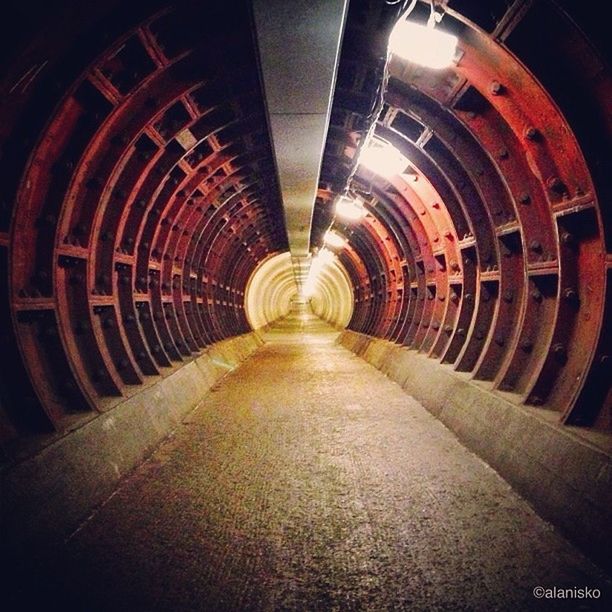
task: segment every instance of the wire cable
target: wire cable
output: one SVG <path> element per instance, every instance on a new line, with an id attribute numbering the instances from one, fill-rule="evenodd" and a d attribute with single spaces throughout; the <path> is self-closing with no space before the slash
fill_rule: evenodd
<path id="1" fill-rule="evenodd" d="M 391 53 L 388 47 L 382 68 L 378 72 L 383 72 L 377 86 L 372 104 L 365 118 L 364 125 L 364 135 L 360 140 L 355 151 L 352 161 L 352 166 L 346 181 L 345 187 L 340 195 L 347 196 L 351 190 L 352 186 L 359 164 L 359 158 L 362 150 L 370 142 L 374 135 L 381 114 L 384 108 L 385 95 L 387 91 L 390 76 L 389 68 Z M 385 3 L 390 6 L 395 6 L 401 4 L 396 21 L 405 20 L 412 12 L 417 4 L 418 0 L 385 0 Z M 336 222 L 336 215 L 334 211 L 329 226 L 326 231 L 331 230 Z M 433 18 L 434 9 L 432 0 L 431 4 L 432 18 Z M 406 8 L 409 1 L 410 3 Z"/>

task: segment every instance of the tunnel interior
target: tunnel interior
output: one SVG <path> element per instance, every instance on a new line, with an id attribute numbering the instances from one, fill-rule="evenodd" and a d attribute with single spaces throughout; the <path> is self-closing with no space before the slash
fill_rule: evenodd
<path id="1" fill-rule="evenodd" d="M 249 2 L 187 0 L 83 3 L 65 0 L 53 3 L 9 3 L 3 20 L 0 127 L 0 241 L 3 366 L 0 383 L 0 436 L 3 465 L 11 466 L 163 381 L 220 342 L 265 328 L 299 304 L 309 304 L 315 314 L 336 327 L 387 341 L 427 357 L 435 367 L 477 381 L 487 392 L 552 415 L 559 424 L 607 436 L 612 426 L 610 351 L 612 344 L 612 193 L 609 40 L 602 17 L 592 4 L 568 0 L 462 0 L 403 2 L 356 0 L 349 2 L 310 235 L 311 267 L 319 257 L 320 273 L 306 294 L 297 281 L 288 241 Z M 410 3 L 412 21 L 425 24 L 435 10 L 440 29 L 458 37 L 457 48 L 450 67 L 430 69 L 388 53 L 389 34 Z M 400 163 L 395 172 L 369 168 L 358 161 L 368 141 L 393 151 Z M 337 212 L 339 198 L 360 209 L 352 220 Z M 341 240 L 334 246 L 326 236 L 330 230 Z"/>
<path id="2" fill-rule="evenodd" d="M 596 14 L 578 14 L 591 38 L 573 22 L 569 7 L 551 2 L 486 4 L 453 1 L 442 7 L 444 30 L 458 35 L 460 59 L 449 68 L 434 71 L 386 54 L 387 37 L 398 16 L 398 8 L 383 2 L 352 2 L 348 13 L 311 234 L 312 251 L 320 250 L 330 227 L 345 240 L 310 297 L 317 313 L 335 324 L 412 348 L 532 405 L 556 411 L 564 423 L 609 429 L 610 262 L 609 175 L 609 71 L 597 43 Z M 3 334 L 9 372 L 3 384 L 2 437 L 4 441 L 68 427 L 83 413 L 105 411 L 146 381 L 180 365 L 212 343 L 250 330 L 245 290 L 257 266 L 288 251 L 248 5 L 185 2 L 171 7 L 134 4 L 127 12 L 108 3 L 87 11 L 88 28 L 75 6 L 65 2 L 63 22 L 44 41 L 26 28 L 5 59 L 2 183 Z M 256 328 L 285 313 L 290 296 L 298 292 L 287 258 L 285 271 L 262 281 L 268 295 L 252 297 L 251 322 Z M 404 158 L 404 168 L 386 178 L 355 163 L 362 139 L 373 129 L 373 138 L 394 146 Z M 363 217 L 348 222 L 334 212 L 334 204 L 343 193 L 361 202 Z M 430 12 L 429 3 L 418 3 L 410 18 L 422 22 Z"/>

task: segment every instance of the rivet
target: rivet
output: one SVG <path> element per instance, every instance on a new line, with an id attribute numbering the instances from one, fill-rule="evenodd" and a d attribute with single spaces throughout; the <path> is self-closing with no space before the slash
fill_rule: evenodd
<path id="1" fill-rule="evenodd" d="M 566 188 L 564 184 L 559 177 L 554 176 L 547 179 L 546 184 L 549 189 L 555 193 L 562 194 L 566 192 Z"/>
<path id="2" fill-rule="evenodd" d="M 533 300 L 534 299 L 538 303 L 542 301 L 543 297 L 540 291 L 536 289 L 533 289 L 530 294 Z"/>
<path id="3" fill-rule="evenodd" d="M 536 240 L 532 240 L 529 245 L 529 247 L 531 251 L 540 253 L 542 250 L 542 246 L 540 242 Z"/>
<path id="4" fill-rule="evenodd" d="M 520 347 L 524 352 L 529 353 L 531 352 L 533 348 L 533 344 L 530 340 L 525 340 L 521 342 Z"/>
<path id="5" fill-rule="evenodd" d="M 578 294 L 576 290 L 574 288 L 568 287 L 563 291 L 563 295 L 564 299 L 571 302 L 575 302 L 578 301 Z"/>
<path id="6" fill-rule="evenodd" d="M 552 350 L 553 353 L 557 359 L 559 361 L 563 363 L 567 360 L 567 352 L 565 346 L 561 343 L 557 343 L 553 345 Z"/>
<path id="7" fill-rule="evenodd" d="M 524 133 L 525 138 L 532 141 L 536 140 L 539 136 L 539 131 L 533 126 L 529 126 L 525 128 Z"/>
<path id="8" fill-rule="evenodd" d="M 513 300 L 513 292 L 510 290 L 506 290 L 503 295 L 503 300 L 507 303 L 511 303 Z"/>
<path id="9" fill-rule="evenodd" d="M 495 341 L 496 344 L 501 347 L 502 346 L 505 344 L 505 340 L 503 336 L 499 335 L 500 336 L 496 336 Z"/>
<path id="10" fill-rule="evenodd" d="M 526 205 L 530 203 L 531 202 L 531 198 L 529 194 L 525 192 L 519 194 L 518 199 L 519 203 Z"/>
<path id="11" fill-rule="evenodd" d="M 502 84 L 498 81 L 495 80 L 490 83 L 489 88 L 490 93 L 495 96 L 499 95 L 503 92 L 504 88 Z"/>

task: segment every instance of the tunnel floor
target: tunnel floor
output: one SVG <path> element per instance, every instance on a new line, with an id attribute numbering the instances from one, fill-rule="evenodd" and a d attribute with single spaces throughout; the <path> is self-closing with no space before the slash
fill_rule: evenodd
<path id="1" fill-rule="evenodd" d="M 493 470 L 462 446 L 448 430 L 383 374 L 334 343 L 338 333 L 313 317 L 290 317 L 274 327 L 257 354 L 224 378 L 181 426 L 64 545 L 37 576 L 47 575 L 46 605 L 62 601 L 62 609 L 118 611 L 259 610 L 455 610 L 605 609 L 610 592 L 610 580 L 536 514 Z M 601 588 L 600 600 L 537 600 L 532 593 L 535 587 Z"/>

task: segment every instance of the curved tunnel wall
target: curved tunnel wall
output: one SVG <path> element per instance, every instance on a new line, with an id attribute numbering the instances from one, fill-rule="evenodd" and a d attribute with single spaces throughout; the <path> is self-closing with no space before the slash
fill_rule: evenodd
<path id="1" fill-rule="evenodd" d="M 186 1 L 169 6 L 153 2 L 136 2 L 114 11 L 112 2 L 84 12 L 97 16 L 96 28 L 81 32 L 80 12 L 66 1 L 66 15 L 72 16 L 72 49 L 62 55 L 62 40 L 51 41 L 43 57 L 39 37 L 24 41 L 25 52 L 15 57 L 2 86 L 9 103 L 3 109 L 3 164 L 2 257 L 6 283 L 3 331 L 10 372 L 3 381 L 1 428 L 3 439 L 71 426 L 75 414 L 105 411 L 155 377 L 176 369 L 219 340 L 250 331 L 243 305 L 246 285 L 254 269 L 271 254 L 288 249 L 256 60 L 248 6 L 245 2 L 207 3 Z"/>
<path id="2" fill-rule="evenodd" d="M 490 385 L 490 389 L 513 393 L 519 401 L 557 411 L 563 422 L 610 428 L 609 348 L 611 344 L 610 253 L 609 171 L 611 78 L 608 64 L 564 11 L 573 3 L 517 2 L 509 8 L 503 3 L 449 2 L 439 28 L 458 35 L 458 62 L 447 69 L 432 70 L 392 57 L 380 114 L 374 117 L 387 35 L 398 16 L 395 7 L 365 2 L 351 2 L 313 228 L 313 244 L 323 244 L 323 233 L 331 226 L 349 240 L 340 257 L 355 290 L 355 309 L 348 328 L 410 347 Z M 407 158 L 406 171 L 386 179 L 359 166 L 349 180 L 366 129 L 375 120 L 375 136 L 392 144 Z M 334 216 L 334 200 L 346 187 L 363 200 L 367 215 L 359 222 L 346 223 Z M 429 15 L 429 3 L 419 2 L 410 19 L 424 22 Z M 585 26 L 597 28 L 592 13 Z"/>
<path id="3" fill-rule="evenodd" d="M 353 295 L 353 289 L 347 272 L 340 260 L 336 258 L 322 270 L 319 280 L 310 299 L 311 308 L 314 313 L 338 328 L 345 328 L 350 321 L 354 310 Z"/>
<path id="4" fill-rule="evenodd" d="M 251 327 L 256 330 L 264 327 L 289 313 L 292 306 L 292 300 L 301 300 L 296 282 L 290 252 L 273 255 L 257 268 L 248 282 L 245 301 L 246 315 Z M 335 261 L 323 269 L 314 290 L 313 295 L 309 297 L 309 302 L 314 313 L 336 327 L 344 328 L 350 320 L 353 308 L 353 295 L 349 278 L 342 265 Z"/>
<path id="5" fill-rule="evenodd" d="M 260 264 L 287 248 L 247 2 L 133 2 L 128 9 L 110 1 L 80 12 L 78 2 L 65 0 L 43 38 L 36 30 L 36 20 L 10 34 L 18 42 L 7 56 L 1 86 L 7 102 L 2 109 L 2 199 L 0 209 L 0 257 L 3 275 L 2 339 L 9 368 L 0 388 L 2 440 L 68 427 L 76 414 L 102 412 L 164 372 L 173 370 L 216 341 L 250 330 L 244 302 L 248 280 Z M 364 199 L 367 215 L 361 223 L 343 224 L 333 216 L 333 201 L 344 189 L 377 98 L 388 34 L 398 15 L 398 6 L 367 0 L 352 0 L 349 12 L 313 224 L 312 245 L 321 247 L 323 233 L 332 223 L 349 241 L 339 255 L 338 279 L 327 278 L 311 302 L 315 311 L 336 324 L 389 340 L 417 350 L 529 403 L 556 410 L 564 422 L 610 427 L 610 211 L 610 70 L 602 54 L 596 15 L 572 2 L 478 2 L 459 0 L 436 4 L 445 14 L 439 27 L 459 36 L 459 62 L 439 72 L 394 59 L 375 133 L 397 146 L 410 161 L 406 172 L 387 180 L 359 168 L 351 188 Z M 429 14 L 429 2 L 418 2 L 412 18 L 423 21 Z M 285 300 L 291 283 L 286 279 L 274 299 Z"/>
<path id="6" fill-rule="evenodd" d="M 246 295 L 246 316 L 252 328 L 256 330 L 266 326 L 289 313 L 291 309 L 291 301 L 297 294 L 297 286 L 295 282 L 291 261 L 291 256 L 288 252 L 274 256 L 262 263 L 252 275 L 247 286 Z"/>
<path id="7" fill-rule="evenodd" d="M 17 19 L 3 18 L 0 126 L 0 325 L 3 359 L 0 386 L 0 460 L 11 464 L 3 476 L 3 498 L 15 511 L 8 531 L 66 535 L 137 465 L 216 380 L 257 346 L 256 336 L 221 342 L 283 316 L 295 292 L 271 147 L 247 2 L 135 0 L 129 3 L 21 2 Z M 556 435 L 516 403 L 546 408 L 565 423 L 611 429 L 609 348 L 612 344 L 611 119 L 612 80 L 605 50 L 606 24 L 591 4 L 570 0 L 453 0 L 435 3 L 445 14 L 439 27 L 458 34 L 460 52 L 457 64 L 436 72 L 394 58 L 383 98 L 380 93 L 388 35 L 402 4 L 371 0 L 351 0 L 310 240 L 316 251 L 330 225 L 348 240 L 335 263 L 324 271 L 311 299 L 313 311 L 334 324 L 407 347 L 387 352 L 402 384 L 409 378 L 431 395 L 432 381 L 454 369 L 465 374 L 434 390 L 435 398 L 469 378 L 481 383 L 464 387 L 452 418 L 474 416 L 476 427 L 464 430 L 476 451 L 493 444 L 503 467 L 514 460 L 529 483 L 525 495 L 555 506 L 549 516 L 562 516 L 609 557 L 608 454 L 572 445 L 578 437 Z M 333 201 L 346 189 L 363 136 L 375 120 L 375 135 L 393 143 L 408 159 L 406 171 L 387 179 L 358 168 L 350 188 L 364 200 L 366 215 L 360 222 L 344 223 L 334 216 Z M 515 450 L 516 437 L 499 437 L 497 403 L 477 404 L 483 389 L 504 392 L 506 428 L 528 433 Z M 411 17 L 424 22 L 430 3 L 420 1 Z"/>

